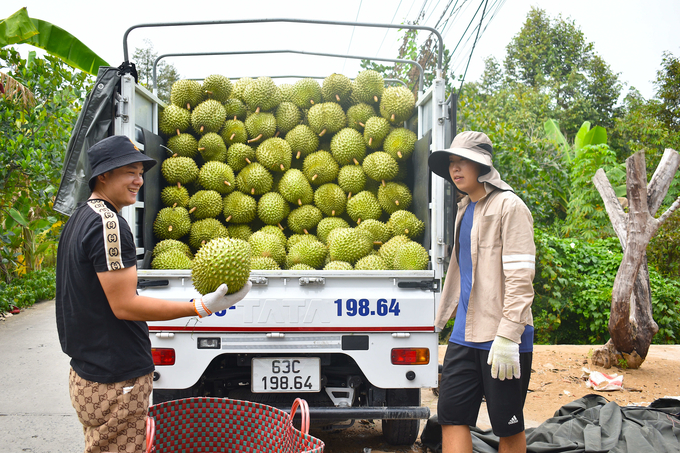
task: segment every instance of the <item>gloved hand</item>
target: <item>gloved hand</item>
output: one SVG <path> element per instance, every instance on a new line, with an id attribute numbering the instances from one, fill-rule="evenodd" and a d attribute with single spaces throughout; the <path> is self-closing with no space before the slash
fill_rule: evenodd
<path id="1" fill-rule="evenodd" d="M 202 298 L 192 299 L 191 301 L 194 305 L 194 309 L 199 317 L 200 318 L 207 316 L 219 311 L 227 309 L 235 304 L 244 298 L 250 290 L 252 286 L 251 282 L 247 281 L 243 288 L 233 294 L 227 295 L 228 287 L 226 284 L 222 284 L 214 292 L 206 294 Z"/>
<path id="2" fill-rule="evenodd" d="M 520 378 L 519 349 L 519 344 L 506 338 L 500 336 L 496 336 L 490 349 L 488 357 L 487 364 L 491 365 L 491 376 L 500 380 L 516 378 Z"/>

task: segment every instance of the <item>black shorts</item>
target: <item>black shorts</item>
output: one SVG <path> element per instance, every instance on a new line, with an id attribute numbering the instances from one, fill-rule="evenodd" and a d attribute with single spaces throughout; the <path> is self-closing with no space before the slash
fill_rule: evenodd
<path id="1" fill-rule="evenodd" d="M 462 346 L 454 343 L 449 343 L 444 360 L 439 392 L 438 409 L 438 420 L 441 425 L 462 425 L 475 426 L 483 397 L 486 399 L 487 408 L 494 435 L 501 437 L 508 437 L 524 431 L 523 409 L 530 380 L 532 357 L 532 352 L 520 353 L 520 379 L 506 379 L 502 381 L 491 377 L 491 366 L 486 364 L 489 351 Z"/>

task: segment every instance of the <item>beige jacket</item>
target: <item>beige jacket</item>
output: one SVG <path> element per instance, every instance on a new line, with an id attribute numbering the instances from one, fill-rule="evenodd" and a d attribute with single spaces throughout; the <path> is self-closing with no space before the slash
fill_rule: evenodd
<path id="1" fill-rule="evenodd" d="M 465 340 L 471 342 L 485 342 L 494 340 L 496 335 L 502 336 L 518 343 L 526 325 L 534 325 L 531 310 L 534 294 L 532 283 L 535 272 L 535 247 L 533 235 L 533 220 L 530 212 L 524 203 L 514 192 L 499 190 L 487 182 L 485 186 L 487 194 L 476 203 L 471 233 L 472 285 L 466 320 Z M 471 200 L 466 195 L 458 205 L 455 229 L 455 251 L 449 266 L 435 322 L 436 327 L 443 328 L 449 319 L 455 315 L 460 294 L 460 278 L 458 262 L 459 244 L 459 228 L 465 211 Z"/>

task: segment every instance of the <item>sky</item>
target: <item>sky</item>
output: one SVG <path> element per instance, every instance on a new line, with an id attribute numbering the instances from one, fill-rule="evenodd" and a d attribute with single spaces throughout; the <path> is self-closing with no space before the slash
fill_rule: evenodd
<path id="1" fill-rule="evenodd" d="M 630 87 L 636 87 L 647 100 L 655 94 L 653 82 L 660 67 L 664 50 L 680 57 L 680 0 L 488 0 L 488 17 L 474 51 L 475 28 L 481 14 L 481 9 L 471 27 L 467 29 L 482 0 L 349 0 L 337 1 L 315 0 L 264 0 L 142 1 L 119 0 L 98 8 L 90 1 L 65 0 L 11 0 L 0 3 L 0 18 L 5 18 L 26 5 L 30 16 L 59 26 L 77 37 L 112 66 L 117 66 L 124 61 L 124 34 L 129 28 L 141 24 L 276 18 L 288 18 L 390 24 L 398 24 L 416 19 L 421 11 L 425 14 L 420 23 L 431 27 L 450 16 L 442 37 L 448 49 L 455 49 L 453 67 L 456 75 L 462 75 L 472 52 L 465 81 L 477 81 L 484 71 L 484 58 L 493 56 L 502 63 L 507 45 L 520 30 L 532 6 L 545 10 L 551 18 L 563 17 L 574 21 L 601 56 L 619 76 L 626 93 Z M 396 29 L 307 24 L 255 23 L 251 24 L 136 28 L 129 33 L 127 45 L 130 58 L 136 48 L 146 47 L 145 40 L 150 40 L 158 55 L 172 53 L 229 52 L 273 50 L 290 50 L 396 59 L 401 32 Z M 164 61 L 174 64 L 183 78 L 201 78 L 216 72 L 229 77 L 290 75 L 323 77 L 337 71 L 353 78 L 360 69 L 360 59 L 325 57 L 283 53 L 275 54 L 166 57 Z M 420 39 L 426 38 L 426 32 L 421 32 Z"/>

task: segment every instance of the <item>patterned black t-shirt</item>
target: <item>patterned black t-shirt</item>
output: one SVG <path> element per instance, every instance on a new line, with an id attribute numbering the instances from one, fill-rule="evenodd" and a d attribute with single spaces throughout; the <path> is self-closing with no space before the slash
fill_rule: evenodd
<path id="1" fill-rule="evenodd" d="M 136 254 L 132 233 L 125 219 L 117 215 L 114 206 L 102 200 L 90 200 L 79 205 L 64 227 L 60 237 L 57 259 L 56 292 L 56 320 L 62 350 L 71 357 L 71 365 L 78 375 L 85 379 L 102 383 L 119 382 L 145 375 L 154 370 L 148 328 L 145 322 L 119 320 L 113 313 L 96 273 L 136 266 Z"/>

